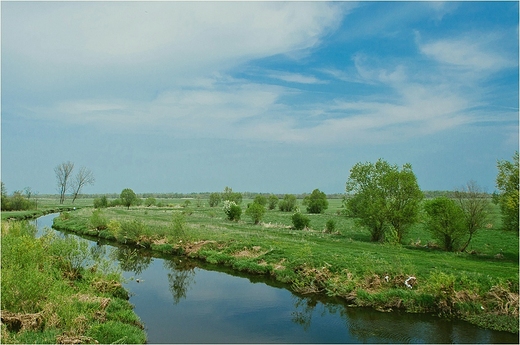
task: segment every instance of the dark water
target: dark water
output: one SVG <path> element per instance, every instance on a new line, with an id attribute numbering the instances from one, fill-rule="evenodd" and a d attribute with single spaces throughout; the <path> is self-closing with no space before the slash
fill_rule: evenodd
<path id="1" fill-rule="evenodd" d="M 347 307 L 340 301 L 317 296 L 297 296 L 276 282 L 265 278 L 234 273 L 225 269 L 178 257 L 161 258 L 152 253 L 127 247 L 97 244 L 92 240 L 92 247 L 110 257 L 120 265 L 127 280 L 125 286 L 132 294 L 130 301 L 135 307 L 135 311 L 145 325 L 149 343 L 513 343 L 518 344 L 518 335 L 481 329 L 465 322 L 444 320 L 433 316 L 402 313 L 381 313 L 371 309 Z M 51 225 L 56 214 L 38 218 L 38 228 Z"/>

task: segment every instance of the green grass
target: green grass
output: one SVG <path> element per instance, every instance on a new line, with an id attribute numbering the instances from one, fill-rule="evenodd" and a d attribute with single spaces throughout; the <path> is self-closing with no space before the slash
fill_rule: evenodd
<path id="1" fill-rule="evenodd" d="M 113 269 L 108 262 L 92 257 L 87 242 L 73 237 L 59 238 L 52 231 L 37 240 L 34 236 L 36 229 L 27 222 L 13 221 L 2 221 L 2 242 L 1 271 L 2 297 L 1 301 L 2 317 L 1 334 L 3 343 L 63 343 L 88 342 L 111 343 L 115 342 L 134 343 L 145 343 L 146 336 L 142 326 L 132 307 L 128 302 L 128 294 L 120 284 L 122 278 L 119 272 Z"/>
<path id="2" fill-rule="evenodd" d="M 354 304 L 384 309 L 402 309 L 413 312 L 430 312 L 462 318 L 489 328 L 504 329 L 504 325 L 517 325 L 506 330 L 518 333 L 518 234 L 500 230 L 501 220 L 498 207 L 493 205 L 488 227 L 478 231 L 466 253 L 447 253 L 436 248 L 430 235 L 419 222 L 403 238 L 402 244 L 371 243 L 369 232 L 342 214 L 341 199 L 329 200 L 329 207 L 324 214 L 310 215 L 310 230 L 292 230 L 291 212 L 267 211 L 259 225 L 255 225 L 245 214 L 239 222 L 228 221 L 221 207 L 209 208 L 206 199 L 200 208 L 193 204 L 183 209 L 184 199 L 162 200 L 164 207 L 132 207 L 128 210 L 121 207 L 103 209 L 106 218 L 122 225 L 137 220 L 142 228 L 138 234 L 133 230 L 100 232 L 104 236 L 112 234 L 112 238 L 169 253 L 183 254 L 242 271 L 271 276 L 300 293 L 321 293 L 343 298 Z M 99 232 L 88 226 L 92 210 L 85 208 L 70 213 L 70 219 L 56 218 L 55 224 L 57 228 L 95 235 Z M 172 226 L 174 215 L 184 214 L 184 229 L 179 236 Z M 411 291 L 403 283 L 410 275 L 416 277 L 416 283 Z M 335 220 L 335 233 L 324 233 L 327 221 Z M 243 200 L 243 209 L 253 200 Z M 299 200 L 301 212 L 306 213 Z"/>

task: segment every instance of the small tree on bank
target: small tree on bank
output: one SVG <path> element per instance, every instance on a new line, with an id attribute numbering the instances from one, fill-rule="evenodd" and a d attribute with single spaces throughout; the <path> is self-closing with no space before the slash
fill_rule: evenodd
<path id="1" fill-rule="evenodd" d="M 435 239 L 437 239 L 446 251 L 455 251 L 460 249 L 466 235 L 467 234 L 464 219 L 464 213 L 462 209 L 454 200 L 444 197 L 440 197 L 425 202 L 424 208 L 428 216 L 426 223 L 427 228 Z"/>
<path id="2" fill-rule="evenodd" d="M 95 181 L 93 173 L 89 169 L 85 167 L 81 167 L 79 171 L 76 175 L 71 181 L 70 185 L 70 189 L 73 197 L 72 202 L 73 203 L 81 192 L 82 188 L 87 185 L 92 185 Z"/>
<path id="3" fill-rule="evenodd" d="M 74 163 L 67 161 L 56 166 L 54 170 L 56 175 L 57 181 L 57 189 L 59 193 L 60 197 L 59 202 L 63 205 L 65 198 L 65 194 L 69 186 L 69 181 L 72 171 L 74 167 Z"/>
<path id="4" fill-rule="evenodd" d="M 136 195 L 132 189 L 126 188 L 121 192 L 120 197 L 121 203 L 129 209 L 129 207 L 135 204 L 137 204 L 138 200 L 137 196 Z"/>
<path id="5" fill-rule="evenodd" d="M 400 170 L 397 165 L 391 165 L 380 158 L 376 163 L 357 163 L 350 171 L 350 175 L 346 184 L 347 197 L 345 204 L 348 215 L 357 218 L 361 224 L 367 227 L 371 233 L 371 241 L 383 241 L 386 229 L 391 226 L 396 233 L 399 243 L 407 229 L 418 220 L 420 205 L 423 195 L 420 189 L 410 164 L 404 164 Z"/>
<path id="6" fill-rule="evenodd" d="M 465 251 L 477 231 L 483 227 L 488 215 L 489 201 L 487 195 L 483 192 L 475 181 L 469 181 L 462 189 L 455 191 L 454 195 L 459 206 L 462 210 L 464 215 L 464 221 L 468 237 L 466 242 L 461 246 L 460 251 Z"/>

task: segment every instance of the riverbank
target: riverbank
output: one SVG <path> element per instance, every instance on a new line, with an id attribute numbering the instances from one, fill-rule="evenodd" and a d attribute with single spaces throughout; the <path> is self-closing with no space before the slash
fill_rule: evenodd
<path id="1" fill-rule="evenodd" d="M 369 306 L 382 311 L 399 310 L 417 313 L 427 313 L 466 320 L 485 328 L 518 333 L 518 241 L 516 235 L 498 230 L 484 230 L 475 238 L 469 253 L 446 253 L 426 244 L 432 241 L 419 225 L 413 229 L 405 240 L 410 245 L 395 245 L 369 242 L 369 235 L 350 220 L 340 215 L 334 207 L 323 215 L 311 215 L 311 229 L 301 231 L 291 229 L 291 214 L 277 211 L 269 211 L 260 225 L 255 225 L 250 221 L 229 222 L 220 208 L 201 207 L 183 208 L 179 205 L 168 207 L 109 208 L 102 211 L 87 209 L 63 214 L 54 221 L 54 228 L 101 237 L 166 253 L 185 255 L 250 273 L 269 275 L 301 294 L 319 293 L 342 298 L 354 306 Z M 324 233 L 325 223 L 331 219 L 335 220 L 337 233 Z"/>
<path id="2" fill-rule="evenodd" d="M 141 323 L 128 300 L 128 294 L 121 284 L 122 276 L 103 259 L 93 257 L 89 250 L 87 243 L 70 237 L 61 239 L 51 232 L 40 238 L 35 238 L 36 229 L 27 222 L 11 221 L 2 221 L 1 233 L 2 245 L 1 267 L 2 287 L 1 312 L 1 343 L 146 343 L 146 336 Z"/>

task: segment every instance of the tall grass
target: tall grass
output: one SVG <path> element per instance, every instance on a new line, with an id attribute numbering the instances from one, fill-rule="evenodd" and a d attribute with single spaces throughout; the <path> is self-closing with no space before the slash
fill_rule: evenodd
<path id="1" fill-rule="evenodd" d="M 1 331 L 3 343 L 65 343 L 88 342 L 111 343 L 120 339 L 126 343 L 145 343 L 146 337 L 138 318 L 133 312 L 132 307 L 127 301 L 128 295 L 119 282 L 122 278 L 119 272 L 112 268 L 110 264 L 91 254 L 85 240 L 78 240 L 73 237 L 59 238 L 52 231 L 38 239 L 34 238 L 35 227 L 26 222 L 12 222 L 2 221 L 1 270 L 2 297 L 1 301 L 2 319 Z"/>

